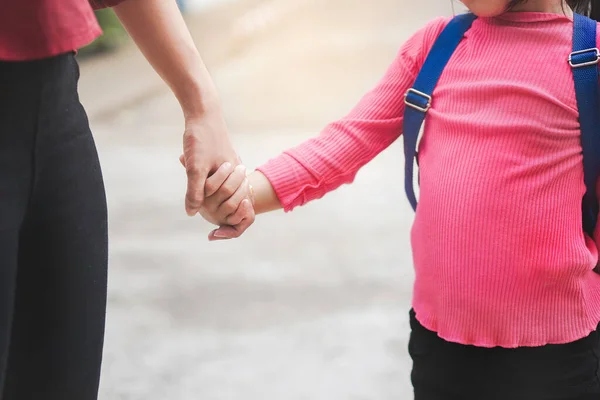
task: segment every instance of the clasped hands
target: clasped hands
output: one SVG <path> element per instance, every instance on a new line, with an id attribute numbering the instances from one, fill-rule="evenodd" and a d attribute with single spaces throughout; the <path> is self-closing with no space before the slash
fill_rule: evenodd
<path id="1" fill-rule="evenodd" d="M 206 180 L 204 186 L 204 197 L 198 212 L 207 221 L 220 227 L 209 233 L 208 241 L 226 240 L 240 237 L 255 220 L 253 192 L 247 178 L 246 167 L 240 164 L 234 167 L 231 163 L 225 162 L 211 175 Z M 183 156 L 180 161 L 185 166 Z"/>

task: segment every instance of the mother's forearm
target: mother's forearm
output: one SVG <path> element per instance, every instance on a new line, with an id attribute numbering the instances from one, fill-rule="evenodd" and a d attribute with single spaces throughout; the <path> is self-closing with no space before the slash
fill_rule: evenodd
<path id="1" fill-rule="evenodd" d="M 127 0 L 114 7 L 115 12 L 130 35 L 152 66 L 169 86 L 179 101 L 186 118 L 201 117 L 206 111 L 219 107 L 216 89 L 210 76 L 200 56 L 175 0 Z"/>

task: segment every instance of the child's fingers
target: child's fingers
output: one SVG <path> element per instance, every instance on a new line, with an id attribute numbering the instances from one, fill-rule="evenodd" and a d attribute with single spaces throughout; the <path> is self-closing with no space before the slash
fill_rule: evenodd
<path id="1" fill-rule="evenodd" d="M 239 224 L 246 218 L 250 217 L 253 212 L 251 206 L 249 211 L 247 206 L 250 205 L 250 200 L 244 199 L 240 204 L 237 210 L 226 218 L 226 223 L 231 226 L 234 226 Z"/>
<path id="2" fill-rule="evenodd" d="M 229 238 L 235 238 L 239 237 L 254 223 L 255 219 L 255 214 L 254 209 L 249 199 L 245 199 L 240 206 L 241 212 L 244 216 L 241 222 L 233 226 L 234 230 L 230 232 Z"/>
<path id="3" fill-rule="evenodd" d="M 246 179 L 246 168 L 242 165 L 238 165 L 228 177 L 225 181 L 211 197 L 211 203 L 215 208 L 212 210 L 214 211 L 224 202 L 234 195 L 238 189 L 243 183 Z M 234 209 L 232 212 L 236 210 Z"/>
<path id="4" fill-rule="evenodd" d="M 252 206 L 248 200 L 247 204 L 245 201 L 243 206 L 247 209 L 248 216 L 242 220 L 239 224 L 235 225 L 234 228 L 236 236 L 232 237 L 235 238 L 239 237 L 255 222 L 255 214 Z"/>
<path id="5" fill-rule="evenodd" d="M 225 162 L 220 166 L 214 174 L 207 178 L 205 185 L 205 197 L 209 197 L 216 193 L 219 189 L 222 186 L 233 171 L 233 168 L 230 162 Z"/>
<path id="6" fill-rule="evenodd" d="M 209 241 L 213 241 L 226 240 L 240 237 L 255 220 L 255 214 L 251 203 L 247 198 L 241 202 L 240 208 L 236 214 L 240 212 L 246 217 L 239 223 L 234 226 L 228 225 L 222 226 L 213 231 L 209 235 Z"/>
<path id="7" fill-rule="evenodd" d="M 235 193 L 228 199 L 221 204 L 218 209 L 216 214 L 223 220 L 227 220 L 228 217 L 234 214 L 237 210 L 241 208 L 240 206 L 243 200 L 248 197 L 249 193 L 248 184 L 248 180 L 244 179 L 242 183 L 237 189 Z M 236 225 L 236 223 L 227 223 L 230 225 Z"/>
<path id="8" fill-rule="evenodd" d="M 180 155 L 179 160 L 181 164 L 185 169 L 186 166 L 185 157 L 182 153 L 182 155 Z"/>

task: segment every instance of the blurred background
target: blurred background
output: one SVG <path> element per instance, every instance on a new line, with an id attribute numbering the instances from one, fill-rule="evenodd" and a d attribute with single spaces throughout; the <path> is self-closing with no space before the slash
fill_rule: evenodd
<path id="1" fill-rule="evenodd" d="M 411 400 L 408 319 L 413 278 L 409 233 L 413 214 L 403 194 L 403 160 L 401 143 L 396 143 L 360 172 L 354 185 L 344 187 L 320 200 L 286 215 L 282 212 L 261 216 L 241 240 L 209 244 L 205 238 L 212 227 L 199 218 L 188 218 L 184 211 L 185 174 L 179 162 L 183 121 L 177 102 L 128 39 L 110 11 L 97 13 L 106 35 L 81 52 L 81 98 L 88 111 L 103 165 L 109 201 L 111 240 L 109 302 L 104 368 L 101 389 L 101 400 L 210 399 L 253 400 Z M 383 74 L 404 40 L 431 18 L 454 13 L 451 0 L 182 0 L 179 4 L 219 90 L 232 139 L 246 166 L 253 168 L 287 148 L 317 134 L 325 124 L 344 115 Z"/>

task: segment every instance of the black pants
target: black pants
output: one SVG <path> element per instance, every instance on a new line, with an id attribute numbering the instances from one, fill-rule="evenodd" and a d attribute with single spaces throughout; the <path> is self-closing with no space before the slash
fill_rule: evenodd
<path id="1" fill-rule="evenodd" d="M 412 330 L 409 345 L 409 352 L 413 360 L 412 380 L 415 394 L 415 400 L 600 400 L 600 333 L 597 331 L 585 338 L 572 343 L 561 345 L 548 345 L 543 347 L 510 349 L 498 348 L 481 348 L 451 343 L 443 340 L 434 333 L 424 328 L 417 320 L 413 311 L 410 312 L 410 322 Z"/>
<path id="2" fill-rule="evenodd" d="M 97 397 L 104 331 L 107 275 L 107 215 L 105 193 L 97 155 L 86 115 L 77 96 L 78 67 L 73 55 L 68 53 L 51 59 L 29 62 L 0 62 L 0 391 L 2 400 L 91 400 Z"/>

